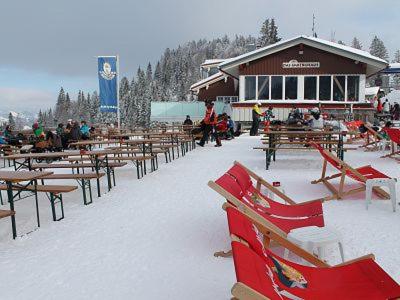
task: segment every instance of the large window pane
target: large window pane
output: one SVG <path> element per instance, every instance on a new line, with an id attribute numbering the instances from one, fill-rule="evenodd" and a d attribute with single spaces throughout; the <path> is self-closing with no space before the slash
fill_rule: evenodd
<path id="1" fill-rule="evenodd" d="M 293 100 L 297 99 L 297 92 L 298 78 L 294 76 L 290 76 L 285 77 L 285 99 Z"/>
<path id="2" fill-rule="evenodd" d="M 258 76 L 258 99 L 263 100 L 268 100 L 269 98 L 269 77 L 267 76 Z"/>
<path id="3" fill-rule="evenodd" d="M 344 101 L 345 95 L 345 76 L 333 76 L 333 100 L 336 101 Z"/>
<path id="4" fill-rule="evenodd" d="M 319 79 L 319 100 L 331 100 L 331 76 L 320 76 Z"/>
<path id="5" fill-rule="evenodd" d="M 347 100 L 350 101 L 358 101 L 359 99 L 359 82 L 360 84 L 359 76 L 348 76 L 347 79 Z"/>
<path id="6" fill-rule="evenodd" d="M 317 91 L 317 77 L 315 76 L 305 76 L 304 79 L 304 99 L 307 100 L 315 100 L 318 98 L 316 97 Z"/>
<path id="7" fill-rule="evenodd" d="M 271 99 L 274 100 L 282 100 L 283 79 L 283 77 L 281 76 L 271 76 Z"/>
<path id="8" fill-rule="evenodd" d="M 256 90 L 256 77 L 254 76 L 246 76 L 245 79 L 245 100 L 255 100 Z"/>

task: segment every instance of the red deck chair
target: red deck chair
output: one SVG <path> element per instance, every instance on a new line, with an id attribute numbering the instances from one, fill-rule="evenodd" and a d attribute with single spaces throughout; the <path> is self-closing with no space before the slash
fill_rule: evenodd
<path id="1" fill-rule="evenodd" d="M 313 299 L 322 299 L 326 300 L 337 299 L 345 300 L 364 299 L 374 300 L 393 299 L 400 297 L 400 286 L 371 258 L 365 258 L 334 267 L 310 267 L 297 264 L 286 260 L 265 249 L 266 255 L 261 256 L 245 245 L 239 242 L 232 241 L 232 249 L 237 281 L 232 290 L 232 295 L 238 300 Z"/>
<path id="2" fill-rule="evenodd" d="M 320 200 L 315 200 L 301 203 L 297 203 L 268 183 L 263 179 L 236 161 L 234 166 L 226 172 L 233 177 L 240 186 L 245 198 L 257 198 L 258 195 L 265 200 L 269 206 L 267 213 L 269 214 L 288 217 L 305 217 L 323 214 L 322 203 Z M 260 192 L 261 185 L 265 186 L 279 197 L 292 205 L 283 204 L 273 200 Z M 258 187 L 254 187 L 251 176 L 255 179 Z"/>
<path id="3" fill-rule="evenodd" d="M 273 225 L 263 219 L 261 215 L 246 207 L 241 211 L 231 206 L 226 207 L 230 232 L 233 241 L 232 246 L 238 283 L 234 286 L 232 293 L 238 299 L 295 299 L 288 294 L 307 299 L 391 299 L 400 296 L 400 286 L 374 262 L 372 254 L 335 266 L 331 266 L 291 242 Z M 291 262 L 281 258 L 269 250 L 269 241 L 273 241 L 291 251 L 316 266 L 316 268 L 308 267 Z M 243 253 L 248 253 L 245 255 L 237 254 L 237 248 L 245 249 Z M 258 260 L 263 264 L 254 264 Z"/>
<path id="4" fill-rule="evenodd" d="M 360 192 L 365 190 L 365 184 L 368 179 L 383 178 L 391 178 L 369 165 L 357 168 L 353 168 L 346 163 L 325 150 L 322 146 L 316 143 L 309 143 L 319 151 L 324 160 L 321 178 L 310 183 L 315 184 L 321 182 L 332 192 L 332 195 L 324 198 L 322 200 L 341 199 L 345 196 Z M 360 187 L 344 191 L 345 180 L 346 176 L 363 184 Z M 390 197 L 385 191 L 378 187 L 374 187 L 373 190 L 381 198 L 389 199 Z M 330 176 L 326 176 L 327 165 L 328 163 L 341 172 L 336 174 Z M 336 189 L 329 181 L 329 180 L 340 177 L 340 182 L 339 189 Z"/>
<path id="5" fill-rule="evenodd" d="M 385 131 L 388 135 L 391 141 L 392 145 L 391 149 L 392 149 L 391 153 L 381 157 L 392 157 L 396 155 L 400 154 L 400 150 L 398 148 L 398 151 L 394 151 L 394 144 L 400 145 L 400 129 L 392 128 L 385 128 Z M 398 159 L 397 157 L 396 159 Z"/>
<path id="6" fill-rule="evenodd" d="M 279 228 L 282 232 L 289 233 L 291 230 L 308 226 L 313 226 L 324 227 L 324 220 L 323 215 L 316 215 L 298 218 L 289 218 L 285 216 L 270 215 L 268 205 L 266 201 L 260 198 L 256 199 L 248 197 L 245 197 L 235 179 L 228 174 L 225 174 L 214 182 L 210 181 L 209 186 L 218 192 L 234 206 L 242 206 L 244 205 L 255 211 L 272 224 Z"/>

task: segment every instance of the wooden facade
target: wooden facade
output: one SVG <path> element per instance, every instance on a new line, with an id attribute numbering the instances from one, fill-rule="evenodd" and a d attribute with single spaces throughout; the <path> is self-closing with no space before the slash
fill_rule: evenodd
<path id="1" fill-rule="evenodd" d="M 356 63 L 354 60 L 338 55 L 305 45 L 300 44 L 276 53 L 274 53 L 264 57 L 239 66 L 239 75 L 308 75 L 341 74 L 366 74 L 366 65 L 363 63 Z M 319 62 L 320 64 L 319 68 L 283 68 L 283 63 L 286 63 L 292 60 L 296 60 L 299 62 Z M 301 50 L 303 54 L 300 54 Z"/>
<path id="2" fill-rule="evenodd" d="M 217 96 L 238 96 L 239 91 L 238 90 L 238 85 L 237 83 L 235 87 L 235 79 L 228 77 L 226 81 L 222 79 L 214 83 L 209 85 L 208 88 L 204 87 L 199 90 L 198 96 L 198 100 L 205 101 L 216 101 Z"/>

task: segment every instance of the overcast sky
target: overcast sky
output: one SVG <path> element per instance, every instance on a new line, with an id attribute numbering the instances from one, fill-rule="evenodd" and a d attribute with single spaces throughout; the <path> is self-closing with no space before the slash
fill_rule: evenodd
<path id="1" fill-rule="evenodd" d="M 377 34 L 385 43 L 391 56 L 396 49 L 400 49 L 399 19 L 400 1 L 392 0 L 337 0 L 333 1 L 309 0 L 200 0 L 147 0 L 143 1 L 131 0 L 36 0 L 2 1 L 0 13 L 0 111 L 9 109 L 16 110 L 45 108 L 54 105 L 59 88 L 63 86 L 74 97 L 79 89 L 89 92 L 97 89 L 97 69 L 95 56 L 120 54 L 121 75 L 133 76 L 139 64 L 143 66 L 158 59 L 166 47 L 174 48 L 178 45 L 194 39 L 219 37 L 225 34 L 231 36 L 238 34 L 257 36 L 263 19 L 274 17 L 279 27 L 279 33 L 282 38 L 288 38 L 302 34 L 311 35 L 312 14 L 316 14 L 316 27 L 319 38 L 330 39 L 333 32 L 337 40 L 342 39 L 348 44 L 355 35 L 362 41 L 364 49 L 368 49 L 372 37 Z"/>

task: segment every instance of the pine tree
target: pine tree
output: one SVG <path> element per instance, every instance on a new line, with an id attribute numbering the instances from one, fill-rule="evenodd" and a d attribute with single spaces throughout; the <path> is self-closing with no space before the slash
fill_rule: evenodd
<path id="1" fill-rule="evenodd" d="M 263 23 L 260 31 L 260 35 L 258 41 L 258 46 L 260 47 L 264 47 L 275 43 L 280 41 L 282 39 L 278 37 L 278 28 L 276 24 L 275 23 L 275 19 L 273 18 L 271 19 L 266 19 Z"/>
<path id="2" fill-rule="evenodd" d="M 362 45 L 361 42 L 356 38 L 358 37 L 354 37 L 352 41 L 351 46 L 356 49 L 360 49 L 360 50 L 362 49 Z"/>
<path id="3" fill-rule="evenodd" d="M 394 63 L 400 63 L 400 49 L 396 51 L 394 55 L 394 59 L 391 61 Z"/>
<path id="4" fill-rule="evenodd" d="M 278 37 L 278 28 L 276 24 L 275 25 L 275 20 L 276 19 L 272 18 L 270 24 L 269 44 L 273 44 L 278 42 L 282 39 Z"/>
<path id="5" fill-rule="evenodd" d="M 66 100 L 65 93 L 63 87 L 61 87 L 57 100 L 55 108 L 55 117 L 58 121 L 59 122 L 65 122 L 65 114 L 66 114 L 65 110 L 65 106 Z"/>
<path id="6" fill-rule="evenodd" d="M 400 89 L 400 75 L 398 74 L 394 74 L 392 80 L 393 78 L 393 84 L 394 88 L 399 89 Z M 397 50 L 394 55 L 393 63 L 400 63 L 400 50 Z"/>
<path id="7" fill-rule="evenodd" d="M 269 18 L 264 21 L 260 30 L 260 35 L 258 39 L 258 46 L 261 47 L 268 45 L 269 34 L 270 30 L 270 22 Z"/>
<path id="8" fill-rule="evenodd" d="M 376 36 L 374 36 L 370 46 L 370 52 L 371 54 L 387 61 L 388 61 L 389 57 L 388 52 L 382 40 L 381 40 Z"/>

